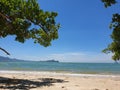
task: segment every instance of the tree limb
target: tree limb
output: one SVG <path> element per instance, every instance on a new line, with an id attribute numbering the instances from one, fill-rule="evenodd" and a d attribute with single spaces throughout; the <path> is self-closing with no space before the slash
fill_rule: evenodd
<path id="1" fill-rule="evenodd" d="M 1 50 L 7 54 L 8 55 L 10 55 L 10 53 L 9 53 L 4 49 L 0 47 L 0 51 Z"/>
<path id="2" fill-rule="evenodd" d="M 0 12 L 0 16 L 1 16 L 6 19 L 8 18 L 8 17 L 4 15 Z"/>

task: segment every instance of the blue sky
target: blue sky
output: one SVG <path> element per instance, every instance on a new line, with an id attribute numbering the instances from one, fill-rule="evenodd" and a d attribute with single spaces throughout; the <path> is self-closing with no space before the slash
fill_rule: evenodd
<path id="1" fill-rule="evenodd" d="M 32 40 L 29 40 L 22 44 L 18 42 L 14 41 L 14 37 L 12 36 L 13 37 L 10 36 L 4 39 L 0 39 L 0 46 L 4 48 L 10 52 L 11 54 L 12 55 L 7 57 L 22 59 L 31 60 L 40 60 L 55 59 L 64 62 L 112 62 L 111 55 L 107 55 L 101 52 L 111 41 L 110 36 L 112 30 L 109 29 L 109 23 L 111 22 L 112 14 L 118 12 L 118 8 L 120 8 L 118 5 L 113 6 L 106 9 L 101 1 L 102 0 L 38 0 L 39 3 L 41 8 L 46 11 L 53 11 L 58 12 L 58 16 L 56 19 L 57 22 L 61 24 L 61 28 L 59 30 L 59 39 L 56 40 L 52 42 L 52 45 L 46 48 L 38 44 L 34 44 Z M 2 56 L 8 56 L 1 52 L 0 52 L 1 57 Z"/>

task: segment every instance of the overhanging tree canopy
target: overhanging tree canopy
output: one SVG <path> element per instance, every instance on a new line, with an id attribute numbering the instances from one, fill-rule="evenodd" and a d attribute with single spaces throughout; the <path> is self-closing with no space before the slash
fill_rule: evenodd
<path id="1" fill-rule="evenodd" d="M 60 26 L 60 25 L 55 22 L 55 17 L 58 15 L 56 14 L 58 13 L 54 12 L 43 11 L 40 7 L 36 0 L 0 0 L 0 38 L 3 38 L 8 36 L 9 35 L 13 35 L 15 36 L 15 40 L 23 43 L 28 39 L 33 39 L 35 43 L 39 43 L 41 45 L 46 46 L 44 47 L 51 45 L 51 41 L 58 38 L 58 30 Z M 36 27 L 38 28 L 35 28 Z"/>
<path id="2" fill-rule="evenodd" d="M 103 50 L 103 52 L 108 53 L 112 52 L 113 54 L 112 58 L 114 59 L 112 60 L 118 61 L 116 60 L 120 60 L 120 14 L 119 13 L 115 13 L 114 15 L 113 13 L 112 21 L 110 25 L 110 27 L 113 31 L 111 35 L 112 40 L 113 40 L 111 44 L 109 44 L 107 48 Z M 104 4 L 106 8 L 112 5 L 112 4 L 116 4 L 118 2 L 115 0 L 102 0 L 102 1 Z"/>

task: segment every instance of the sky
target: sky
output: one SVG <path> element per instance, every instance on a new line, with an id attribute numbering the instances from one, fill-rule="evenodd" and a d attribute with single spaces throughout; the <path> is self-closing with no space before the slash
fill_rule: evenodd
<path id="1" fill-rule="evenodd" d="M 9 36 L 3 39 L 2 37 L 0 40 L 0 46 L 12 54 L 9 56 L 5 55 L 1 50 L 0 52 L 0 56 L 4 56 L 7 57 L 20 59 L 37 61 L 42 60 L 42 61 L 47 60 L 53 59 L 58 60 L 62 62 L 101 62 L 99 63 L 106 62 L 113 62 L 111 58 L 112 54 L 106 54 L 102 53 L 102 50 L 107 47 L 107 45 L 111 43 L 112 39 L 111 41 L 110 35 L 113 31 L 109 29 L 109 25 L 111 21 L 112 15 L 113 13 L 117 13 L 118 12 L 120 7 L 117 5 L 107 8 L 106 9 L 101 1 L 102 0 L 38 0 L 38 2 L 40 6 L 40 8 L 46 11 L 54 11 L 58 13 L 58 15 L 56 19 L 56 22 L 61 24 L 61 27 L 58 32 L 59 32 L 59 38 L 56 40 L 52 41 L 52 45 L 46 48 L 38 44 L 33 44 L 33 40 L 29 40 L 24 43 L 24 44 L 14 41 L 14 37 L 13 36 Z"/>

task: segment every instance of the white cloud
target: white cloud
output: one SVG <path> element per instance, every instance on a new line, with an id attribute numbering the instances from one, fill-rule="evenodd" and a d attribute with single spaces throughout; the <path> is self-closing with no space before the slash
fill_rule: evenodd
<path id="1" fill-rule="evenodd" d="M 65 62 L 112 62 L 111 57 L 111 55 L 107 55 L 103 53 L 87 53 L 75 52 L 73 53 L 64 53 L 60 54 L 62 53 L 58 54 L 52 54 L 48 57 Z"/>
<path id="2" fill-rule="evenodd" d="M 102 63 L 109 62 L 113 62 L 113 60 L 111 58 L 112 55 L 110 54 L 99 53 L 87 52 L 69 52 L 65 53 L 56 53 L 47 55 L 39 56 L 24 56 L 24 59 L 29 60 L 36 60 L 34 61 L 40 60 L 44 60 L 42 61 L 47 60 L 53 59 L 58 60 L 62 62 L 102 62 L 100 63 L 104 62 Z"/>

